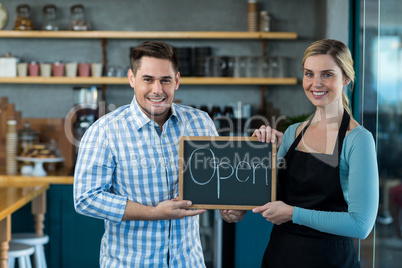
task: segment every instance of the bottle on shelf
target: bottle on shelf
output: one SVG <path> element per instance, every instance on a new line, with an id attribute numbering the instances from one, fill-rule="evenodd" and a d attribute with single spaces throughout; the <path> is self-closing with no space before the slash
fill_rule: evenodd
<path id="1" fill-rule="evenodd" d="M 56 6 L 52 4 L 48 4 L 43 7 L 43 15 L 44 19 L 42 27 L 42 30 L 53 31 L 58 31 L 59 29 L 59 25 L 57 19 L 57 14 L 56 16 L 57 10 Z"/>
<path id="2" fill-rule="evenodd" d="M 205 112 L 209 114 L 208 107 L 205 105 L 201 105 L 203 106 L 200 106 L 199 110 L 200 108 L 200 110 Z"/>
<path id="3" fill-rule="evenodd" d="M 220 128 L 221 126 L 221 135 L 224 136 L 233 136 L 233 135 L 235 131 L 235 127 L 234 114 L 233 107 L 231 106 L 225 106 L 223 113 L 223 119 L 222 117 Z"/>
<path id="4" fill-rule="evenodd" d="M 211 112 L 210 116 L 214 122 L 215 124 L 215 126 L 219 134 L 219 131 L 221 127 L 221 120 L 222 114 L 221 110 L 219 106 L 213 106 Z"/>
<path id="5" fill-rule="evenodd" d="M 30 18 L 30 6 L 26 4 L 22 4 L 17 6 L 17 16 L 13 30 L 34 30 L 34 26 L 32 21 Z"/>
<path id="6" fill-rule="evenodd" d="M 271 17 L 269 13 L 266 11 L 264 10 L 260 12 L 260 16 L 259 21 L 260 21 L 259 26 L 259 31 L 263 32 L 267 32 L 271 31 Z"/>
<path id="7" fill-rule="evenodd" d="M 69 30 L 78 31 L 86 31 L 91 30 L 90 23 L 85 20 L 84 7 L 82 4 L 77 4 L 72 6 L 70 10 L 71 12 L 71 17 L 70 21 Z"/>

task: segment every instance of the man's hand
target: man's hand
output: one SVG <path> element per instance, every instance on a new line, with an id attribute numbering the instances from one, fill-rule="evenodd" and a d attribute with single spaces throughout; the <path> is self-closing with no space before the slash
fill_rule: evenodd
<path id="1" fill-rule="evenodd" d="M 181 219 L 185 217 L 198 215 L 207 211 L 205 210 L 195 210 L 185 209 L 192 205 L 191 201 L 183 200 L 179 201 L 177 198 L 170 200 L 163 201 L 155 206 L 148 206 L 144 205 L 128 200 L 127 203 L 124 215 L 122 220 L 148 220 L 146 221 L 155 220 L 162 220 L 177 219 Z"/>
<path id="2" fill-rule="evenodd" d="M 192 205 L 192 202 L 190 201 L 183 200 L 179 201 L 176 199 L 172 200 L 167 200 L 160 203 L 155 207 L 155 212 L 154 212 L 157 218 L 161 220 L 172 219 L 181 219 L 185 217 L 191 216 L 195 216 L 203 213 L 207 211 L 205 210 L 199 209 L 195 210 L 185 209 Z"/>

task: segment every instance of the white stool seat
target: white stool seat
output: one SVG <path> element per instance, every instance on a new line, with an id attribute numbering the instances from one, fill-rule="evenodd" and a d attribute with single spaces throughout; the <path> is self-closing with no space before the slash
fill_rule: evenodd
<path id="1" fill-rule="evenodd" d="M 12 236 L 12 241 L 25 244 L 32 245 L 42 244 L 43 245 L 48 243 L 49 241 L 49 236 L 47 235 L 39 235 L 35 233 L 13 233 Z"/>
<path id="2" fill-rule="evenodd" d="M 35 267 L 38 268 L 47 268 L 46 260 L 44 250 L 44 245 L 48 243 L 49 241 L 49 236 L 47 235 L 40 235 L 33 233 L 13 233 L 11 242 L 14 242 L 28 245 L 33 246 L 35 250 L 34 254 L 35 262 Z"/>
<path id="3" fill-rule="evenodd" d="M 29 245 L 11 242 L 9 243 L 8 258 L 8 264 L 9 268 L 14 268 L 15 263 L 15 259 L 18 259 L 18 267 L 23 268 L 31 268 L 32 266 L 31 267 L 30 255 L 34 254 L 34 247 Z"/>

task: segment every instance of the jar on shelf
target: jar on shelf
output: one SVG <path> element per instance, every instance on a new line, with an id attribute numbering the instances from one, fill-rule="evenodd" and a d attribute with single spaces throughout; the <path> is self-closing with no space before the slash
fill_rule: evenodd
<path id="1" fill-rule="evenodd" d="M 260 24 L 259 31 L 263 32 L 267 32 L 271 31 L 271 18 L 270 14 L 266 11 L 261 11 L 260 14 Z"/>
<path id="2" fill-rule="evenodd" d="M 86 31 L 91 29 L 89 22 L 85 21 L 84 6 L 81 4 L 77 4 L 72 6 L 70 10 L 71 12 L 70 16 L 71 16 L 69 28 L 69 30 L 78 31 Z"/>
<path id="3" fill-rule="evenodd" d="M 53 31 L 58 31 L 59 29 L 59 24 L 57 20 L 57 10 L 56 6 L 52 4 L 48 4 L 43 7 L 43 21 L 42 30 Z"/>
<path id="4" fill-rule="evenodd" d="M 17 6 L 17 16 L 13 30 L 34 30 L 34 26 L 32 21 L 30 18 L 30 6 L 26 4 L 22 4 Z"/>

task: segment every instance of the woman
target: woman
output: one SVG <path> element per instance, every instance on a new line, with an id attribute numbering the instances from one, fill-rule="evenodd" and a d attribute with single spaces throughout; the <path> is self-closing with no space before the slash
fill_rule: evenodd
<path id="1" fill-rule="evenodd" d="M 303 86 L 306 96 L 317 109 L 309 121 L 292 125 L 283 134 L 264 125 L 253 133 L 260 141 L 271 142 L 278 140 L 278 144 L 282 143 L 278 152 L 278 158 L 282 158 L 282 168 L 278 172 L 278 200 L 253 209 L 253 213 L 259 213 L 274 224 L 269 243 L 263 258 L 262 267 L 360 267 L 356 254 L 352 238 L 365 239 L 371 231 L 376 217 L 378 206 L 378 173 L 374 141 L 371 133 L 357 123 L 351 116 L 346 95 L 343 90 L 348 84 L 354 81 L 353 61 L 349 49 L 342 42 L 327 39 L 315 42 L 306 49 L 302 63 L 304 73 Z"/>

